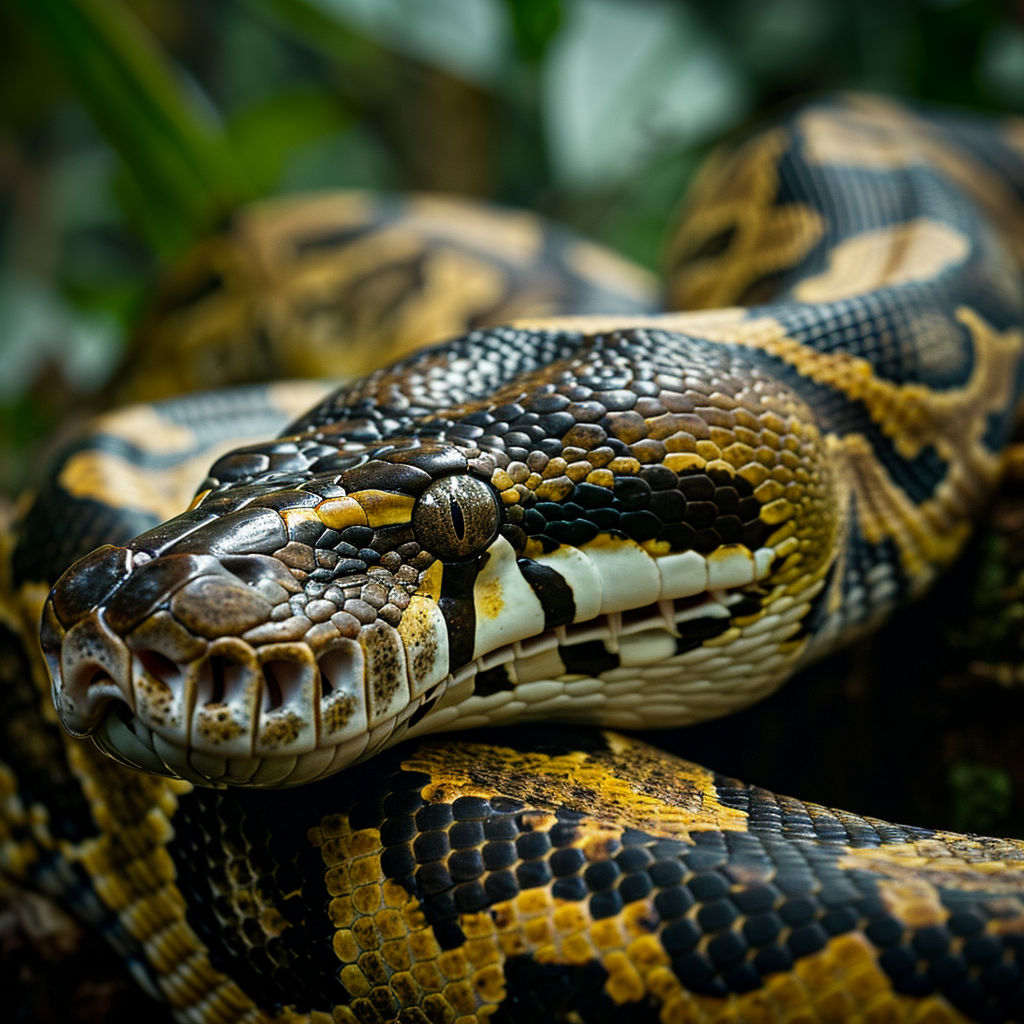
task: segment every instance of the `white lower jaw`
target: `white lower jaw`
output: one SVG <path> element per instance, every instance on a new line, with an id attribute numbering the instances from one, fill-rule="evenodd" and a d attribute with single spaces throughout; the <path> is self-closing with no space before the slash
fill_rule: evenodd
<path id="1" fill-rule="evenodd" d="M 315 782 L 369 757 L 404 737 L 408 730 L 408 721 L 424 703 L 434 701 L 449 683 L 447 679 L 443 684 L 410 705 L 399 715 L 380 724 L 376 728 L 333 746 L 296 755 L 265 756 L 256 758 L 220 756 L 195 749 L 187 749 L 160 736 L 133 714 L 126 722 L 117 708 L 111 707 L 91 737 L 100 750 L 126 767 L 169 778 L 182 779 L 195 785 L 220 789 L 236 786 L 248 788 L 286 788 Z"/>
<path id="2" fill-rule="evenodd" d="M 666 600 L 626 613 L 613 612 L 498 647 L 448 676 L 394 716 L 338 744 L 296 755 L 230 756 L 183 746 L 158 735 L 134 716 L 126 723 L 112 707 L 94 736 L 97 745 L 121 763 L 155 774 L 178 777 L 201 786 L 289 787 L 316 781 L 366 758 L 404 738 L 437 732 L 543 719 L 626 728 L 668 727 L 688 724 L 734 711 L 768 694 L 788 674 L 800 654 L 779 652 L 779 645 L 797 631 L 820 584 L 798 597 L 774 599 L 752 625 L 727 630 L 728 652 L 717 637 L 683 653 L 675 654 L 675 638 L 681 624 L 702 619 L 730 619 L 730 607 L 744 598 L 742 592 L 721 590 L 674 601 Z M 558 648 L 595 640 L 619 656 L 619 666 L 592 676 L 568 673 Z M 479 673 L 504 665 L 509 681 L 508 688 L 485 696 L 474 693 Z M 427 703 L 431 709 L 410 726 L 411 718 Z"/>
<path id="3" fill-rule="evenodd" d="M 624 612 L 749 586 L 767 579 L 776 556 L 774 550 L 766 547 L 751 551 L 742 544 L 725 544 L 706 556 L 693 551 L 654 556 L 632 539 L 602 535 L 594 541 L 578 547 L 563 544 L 550 553 L 536 556 L 531 561 L 556 575 L 572 596 L 573 624 L 582 628 Z M 475 626 L 474 635 L 474 659 L 488 658 L 495 651 L 543 635 L 547 613 L 539 597 L 518 567 L 518 554 L 506 539 L 500 536 L 487 549 L 488 558 L 474 585 Z"/>
<path id="4" fill-rule="evenodd" d="M 664 601 L 625 615 L 612 613 L 584 622 L 547 631 L 523 641 L 506 645 L 470 663 L 452 677 L 446 692 L 431 711 L 407 731 L 408 736 L 529 721 L 559 721 L 626 729 L 667 728 L 692 724 L 739 710 L 770 694 L 792 671 L 803 651 L 804 644 L 784 645 L 798 630 L 822 584 L 816 584 L 798 596 L 774 597 L 755 621 L 741 628 L 731 624 L 725 632 L 677 655 L 675 641 L 680 624 L 701 619 L 731 619 L 729 607 L 743 599 L 742 592 L 719 591 L 676 602 Z M 596 640 L 618 655 L 619 666 L 591 675 L 568 672 L 558 648 Z M 490 694 L 476 693 L 478 674 L 502 665 L 508 676 L 508 686 Z"/>

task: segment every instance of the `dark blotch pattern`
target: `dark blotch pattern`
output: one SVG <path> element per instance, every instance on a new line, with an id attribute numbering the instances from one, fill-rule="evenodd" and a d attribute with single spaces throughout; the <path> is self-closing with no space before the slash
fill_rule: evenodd
<path id="1" fill-rule="evenodd" d="M 840 866 L 847 849 L 919 842 L 933 833 L 841 814 L 719 777 L 714 780 L 720 802 L 748 814 L 748 831 L 693 830 L 688 840 L 668 839 L 627 827 L 588 844 L 593 827 L 579 807 L 559 806 L 552 815 L 509 795 L 515 784 L 496 784 L 492 797 L 423 795 L 431 776 L 401 767 L 405 753 L 388 751 L 370 764 L 346 771 L 343 791 L 329 780 L 288 793 L 196 792 L 183 799 L 172 850 L 183 888 L 190 894 L 190 920 L 223 967 L 263 994 L 265 1007 L 281 1001 L 322 1009 L 346 997 L 333 978 L 341 968 L 330 946 L 332 930 L 322 910 L 324 865 L 304 837 L 327 814 L 347 813 L 352 830 L 379 829 L 381 872 L 417 899 L 441 949 L 458 950 L 467 940 L 459 916 L 497 908 L 525 891 L 547 887 L 554 898 L 584 904 L 597 922 L 631 911 L 657 937 L 680 984 L 693 993 L 720 998 L 757 989 L 766 979 L 823 950 L 832 938 L 857 931 L 865 935 L 896 992 L 916 996 L 938 994 L 978 1022 L 1015 1020 L 1024 1009 L 1023 942 L 1014 930 L 992 930 L 1009 910 L 983 892 L 939 889 L 950 917 L 943 925 L 911 926 L 889 909 L 873 871 Z M 514 986 L 531 976 L 542 989 L 576 994 L 578 977 L 604 979 L 596 961 L 592 969 L 539 966 L 526 958 L 508 963 L 506 979 Z M 559 754 L 574 747 L 577 731 L 536 729 L 492 732 L 487 739 L 516 750 Z M 285 918 L 302 925 L 270 939 L 253 928 L 251 905 L 239 896 L 256 891 Z M 505 1003 L 502 1012 L 515 1021 L 518 1004 Z M 599 1006 L 607 998 L 603 991 L 590 994 Z"/>
<path id="2" fill-rule="evenodd" d="M 258 995 L 264 1009 L 294 1001 L 297 1006 L 324 1010 L 348 997 L 335 977 L 341 969 L 331 945 L 332 927 L 327 917 L 324 862 L 305 837 L 327 815 L 347 814 L 351 829 L 379 829 L 381 871 L 419 901 L 439 947 L 456 950 L 467 941 L 460 915 L 495 908 L 529 890 L 547 887 L 554 898 L 586 904 L 593 919 L 603 921 L 630 909 L 665 949 L 675 975 L 688 991 L 716 997 L 751 991 L 825 947 L 831 938 L 856 931 L 864 934 L 896 991 L 911 995 L 941 994 L 975 1021 L 1016 1020 L 1024 1009 L 1024 942 L 1014 930 L 991 931 L 1007 909 L 981 891 L 939 891 L 950 916 L 944 926 L 910 927 L 889 909 L 872 871 L 840 866 L 848 848 L 914 843 L 933 836 L 927 831 L 834 812 L 720 777 L 714 779 L 719 801 L 748 815 L 748 831 L 695 829 L 686 841 L 656 837 L 626 826 L 594 846 L 583 793 L 578 806 L 559 806 L 553 815 L 515 798 L 514 762 L 489 799 L 434 791 L 431 802 L 423 796 L 432 776 L 402 766 L 412 751 L 399 749 L 343 773 L 344 785 L 331 778 L 289 792 L 199 791 L 182 798 L 171 850 L 189 906 L 189 921 L 210 947 L 216 964 Z M 515 751 L 559 757 L 571 749 L 594 749 L 592 732 L 539 728 L 489 731 L 485 739 Z M 529 982 L 576 999 L 580 977 L 603 982 L 602 968 L 541 967 L 524 957 L 506 964 L 510 988 Z M 255 893 L 297 926 L 270 938 L 254 926 L 256 913 L 245 894 Z M 519 1020 L 519 1005 L 505 1000 L 502 1019 Z M 612 1012 L 602 988 L 588 995 Z"/>

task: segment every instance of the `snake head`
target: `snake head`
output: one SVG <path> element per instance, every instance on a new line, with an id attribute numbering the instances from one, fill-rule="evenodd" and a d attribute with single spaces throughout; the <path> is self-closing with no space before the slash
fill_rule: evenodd
<path id="1" fill-rule="evenodd" d="M 399 728 L 410 726 L 438 701 L 451 679 L 452 655 L 461 634 L 442 614 L 441 568 L 473 565 L 493 545 L 503 524 L 498 494 L 489 481 L 495 462 L 447 444 L 413 441 L 340 453 L 337 447 L 284 440 L 231 453 L 215 464 L 192 509 L 121 547 L 104 546 L 78 562 L 57 582 L 44 608 L 42 642 L 54 683 L 54 701 L 65 727 L 74 735 L 93 735 L 103 748 L 136 765 L 205 782 L 225 777 L 242 784 L 303 783 L 370 754 Z"/>
<path id="2" fill-rule="evenodd" d="M 236 452 L 217 462 L 190 510 L 123 547 L 101 548 L 69 570 L 54 589 L 44 611 L 43 644 L 54 678 L 56 706 L 66 726 L 134 765 L 213 784 L 293 785 L 332 773 L 408 735 L 538 718 L 638 728 L 684 724 L 736 709 L 772 691 L 803 655 L 835 555 L 842 517 L 823 440 L 803 402 L 765 374 L 757 359 L 710 343 L 678 338 L 690 347 L 688 374 L 589 372 L 585 364 L 428 418 L 384 443 L 354 439 L 350 420 Z M 626 334 L 603 341 L 602 359 L 637 351 L 637 338 Z"/>

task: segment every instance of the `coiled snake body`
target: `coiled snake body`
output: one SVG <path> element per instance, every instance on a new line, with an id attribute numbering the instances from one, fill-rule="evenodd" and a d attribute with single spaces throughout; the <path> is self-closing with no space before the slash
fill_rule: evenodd
<path id="1" fill-rule="evenodd" d="M 112 413 L 64 455 L 22 522 L 14 551 L 10 621 L 38 622 L 61 722 L 145 776 L 57 734 L 37 693 L 12 680 L 6 690 L 0 864 L 8 874 L 59 895 L 106 934 L 184 1021 L 380 1021 L 1003 1020 L 1024 1018 L 1024 843 L 895 826 L 748 787 L 618 734 L 585 728 L 683 725 L 746 705 L 923 590 L 955 558 L 995 484 L 1024 383 L 1024 130 L 857 97 L 810 104 L 710 161 L 669 249 L 670 315 L 643 314 L 644 296 L 592 291 L 595 314 L 487 328 L 418 352 L 330 394 L 277 438 L 217 457 L 188 512 L 154 526 L 199 457 L 230 436 L 283 426 L 311 396 L 310 385 L 223 392 Z M 553 283 L 611 263 L 577 249 Z M 431 733 L 487 725 L 515 727 L 450 739 Z M 101 541 L 48 594 L 46 581 Z"/>

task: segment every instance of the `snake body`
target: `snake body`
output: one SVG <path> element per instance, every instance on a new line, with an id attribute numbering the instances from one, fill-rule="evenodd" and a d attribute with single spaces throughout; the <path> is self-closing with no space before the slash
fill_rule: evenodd
<path id="1" fill-rule="evenodd" d="M 7 674 L 0 867 L 59 896 L 100 927 L 184 1021 L 832 1020 L 997 1021 L 1024 1018 L 1024 843 L 891 825 L 750 788 L 615 733 L 581 728 L 682 725 L 744 706 L 923 591 L 964 545 L 973 518 L 995 488 L 1024 382 L 1024 129 L 853 97 L 807 105 L 714 158 L 698 180 L 669 249 L 669 300 L 689 312 L 524 320 L 467 334 L 344 384 L 268 441 L 217 457 L 189 510 L 161 525 L 109 515 L 110 467 L 131 460 L 125 440 L 168 471 L 241 427 L 245 408 L 283 423 L 308 390 L 260 388 L 114 413 L 65 456 L 25 519 L 13 556 L 14 620 L 38 621 L 61 722 L 140 774 L 57 732 L 14 659 Z M 451 739 L 436 731 L 533 722 Z M 45 581 L 101 540 L 105 545 L 73 564 L 48 595 Z M 178 483 L 142 510 L 156 521 Z M 219 424 L 197 448 L 200 423 Z"/>

